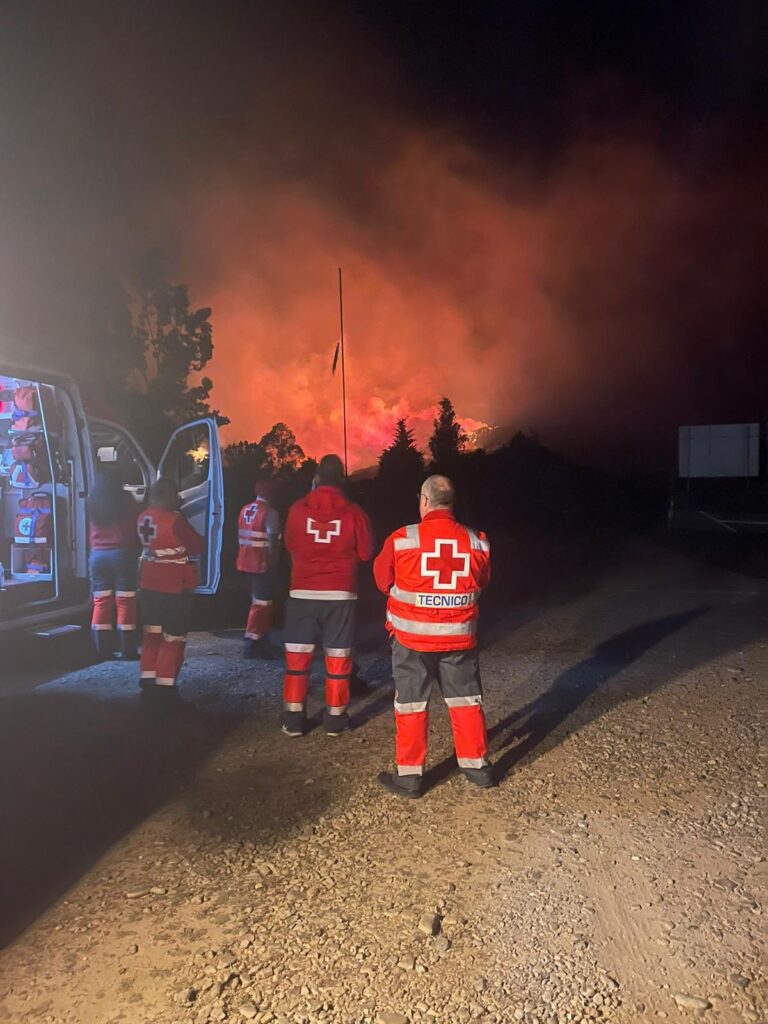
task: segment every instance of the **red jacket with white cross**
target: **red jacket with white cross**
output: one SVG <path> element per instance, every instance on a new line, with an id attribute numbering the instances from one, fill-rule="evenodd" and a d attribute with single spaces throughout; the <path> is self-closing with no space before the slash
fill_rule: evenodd
<path id="1" fill-rule="evenodd" d="M 340 600 L 356 599 L 357 594 L 357 566 L 360 561 L 368 561 L 373 555 L 372 531 L 368 517 L 358 505 L 348 500 L 337 487 L 320 486 L 293 504 L 288 514 L 285 530 L 285 545 L 292 559 L 290 596 L 307 599 Z"/>
<path id="2" fill-rule="evenodd" d="M 426 514 L 420 523 L 400 528 L 389 536 L 374 563 L 374 575 L 378 588 L 388 595 L 387 628 L 404 646 L 416 651 L 447 651 L 467 649 L 475 647 L 480 593 L 490 580 L 490 546 L 486 535 L 459 524 L 449 510 L 435 510 Z"/>

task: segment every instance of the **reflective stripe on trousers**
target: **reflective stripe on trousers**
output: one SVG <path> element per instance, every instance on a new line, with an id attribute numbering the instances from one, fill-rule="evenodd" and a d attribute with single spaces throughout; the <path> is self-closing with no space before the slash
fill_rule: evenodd
<path id="1" fill-rule="evenodd" d="M 160 626 L 154 625 L 144 625 L 140 662 L 140 678 L 154 681 L 158 685 L 171 686 L 176 684 L 184 660 L 186 637 L 164 634 Z"/>
<path id="2" fill-rule="evenodd" d="M 289 711 L 303 711 L 306 703 L 312 661 L 315 648 L 313 644 L 295 644 L 285 643 L 286 663 L 283 686 L 283 699 L 285 709 Z"/>
<path id="3" fill-rule="evenodd" d="M 433 685 L 437 681 L 448 707 L 457 759 L 461 768 L 474 768 L 486 765 L 487 739 L 476 651 L 428 652 L 413 651 L 395 640 L 393 647 L 393 671 L 396 687 L 394 708 L 396 731 L 396 761 L 399 774 L 422 774 L 426 763 L 429 713 L 428 705 Z"/>
<path id="4" fill-rule="evenodd" d="M 252 599 L 247 620 L 245 634 L 246 639 L 257 640 L 269 633 L 272 622 L 272 601 L 265 601 Z"/>

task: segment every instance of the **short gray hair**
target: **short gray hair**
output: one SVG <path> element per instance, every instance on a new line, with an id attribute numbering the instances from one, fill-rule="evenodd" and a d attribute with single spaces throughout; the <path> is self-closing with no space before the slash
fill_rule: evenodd
<path id="1" fill-rule="evenodd" d="M 425 495 L 431 508 L 437 509 L 444 508 L 452 508 L 455 500 L 455 487 L 450 479 L 441 475 L 432 475 L 425 480 L 420 491 Z"/>

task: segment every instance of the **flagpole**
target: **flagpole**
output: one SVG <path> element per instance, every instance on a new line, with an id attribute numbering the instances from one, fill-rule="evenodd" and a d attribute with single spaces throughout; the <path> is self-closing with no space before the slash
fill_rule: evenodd
<path id="1" fill-rule="evenodd" d="M 343 434 L 344 442 L 344 464 L 345 476 L 348 475 L 347 429 L 346 383 L 345 364 L 344 324 L 343 311 L 343 301 L 342 268 L 338 267 L 339 291 L 340 340 L 342 387 Z"/>

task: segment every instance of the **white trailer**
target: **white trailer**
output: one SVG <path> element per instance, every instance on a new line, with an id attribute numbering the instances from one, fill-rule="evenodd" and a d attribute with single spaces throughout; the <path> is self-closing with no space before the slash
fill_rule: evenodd
<path id="1" fill-rule="evenodd" d="M 675 530 L 704 531 L 736 534 L 768 531 L 768 467 L 766 463 L 766 426 L 758 423 L 681 426 L 678 433 L 677 474 L 673 485 L 669 509 L 669 526 Z"/>

